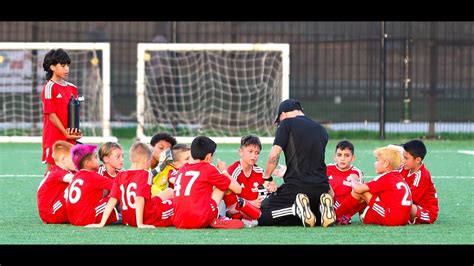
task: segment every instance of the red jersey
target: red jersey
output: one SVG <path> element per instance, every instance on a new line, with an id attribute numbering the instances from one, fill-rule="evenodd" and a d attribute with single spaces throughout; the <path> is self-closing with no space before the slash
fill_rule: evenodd
<path id="1" fill-rule="evenodd" d="M 65 223 L 69 222 L 66 209 L 65 190 L 68 187 L 69 183 L 63 181 L 63 178 L 68 175 L 73 176 L 74 174 L 55 165 L 53 165 L 49 171 L 45 175 L 38 188 L 37 195 L 37 202 L 39 214 L 40 217 L 44 223 Z"/>
<path id="2" fill-rule="evenodd" d="M 412 196 L 408 185 L 402 177 L 399 172 L 395 170 L 379 175 L 369 182 L 365 184 L 369 187 L 369 190 L 372 194 L 372 198 L 369 204 L 370 208 L 384 218 L 384 225 L 403 225 L 407 224 L 410 218 L 410 214 L 412 202 Z"/>
<path id="3" fill-rule="evenodd" d="M 55 113 L 61 121 L 64 127 L 68 129 L 68 105 L 71 95 L 78 96 L 78 94 L 76 86 L 68 82 L 64 85 L 59 84 L 52 80 L 49 80 L 44 86 L 41 94 L 43 107 L 43 138 L 42 142 L 43 148 L 52 147 L 55 142 L 59 140 L 64 140 L 74 144 L 75 140 L 67 140 L 66 138 L 56 126 L 50 121 L 49 116 L 50 113 Z"/>
<path id="4" fill-rule="evenodd" d="M 106 169 L 105 165 L 100 165 L 97 171 L 98 174 L 108 178 L 112 180 L 113 181 L 121 170 L 116 170 L 117 174 L 114 176 L 110 175 Z"/>
<path id="5" fill-rule="evenodd" d="M 242 191 L 240 194 L 241 197 L 247 200 L 253 200 L 257 199 L 259 195 L 258 191 L 258 187 L 264 183 L 263 174 L 263 169 L 256 165 L 253 166 L 250 175 L 246 176 L 241 165 L 240 160 L 235 162 L 227 169 L 229 173 L 235 181 L 236 180 L 242 187 Z"/>
<path id="6" fill-rule="evenodd" d="M 174 225 L 178 228 L 203 228 L 209 226 L 213 218 L 217 218 L 217 216 L 211 217 L 212 215 L 217 214 L 217 209 L 216 202 L 211 198 L 214 186 L 220 190 L 224 191 L 229 187 L 231 180 L 222 174 L 215 166 L 205 162 L 200 162 L 191 164 L 187 163 L 178 171 L 178 177 L 175 184 L 174 191 L 175 212 L 174 217 Z"/>
<path id="7" fill-rule="evenodd" d="M 345 198 L 351 194 L 352 188 L 350 175 L 353 174 L 357 175 L 362 182 L 363 174 L 357 167 L 353 166 L 346 170 L 340 170 L 336 164 L 327 164 L 327 170 L 326 175 L 328 176 L 329 182 L 335 194 L 334 201 L 335 199 L 335 205 L 338 205 L 343 202 Z"/>
<path id="8" fill-rule="evenodd" d="M 411 173 L 407 170 L 403 169 L 400 171 L 402 176 L 405 180 L 409 186 L 412 194 L 413 203 L 424 208 L 428 210 L 437 217 L 439 210 L 437 192 L 431 177 L 430 172 L 426 168 L 423 163 L 415 173 Z"/>
<path id="9" fill-rule="evenodd" d="M 111 190 L 113 183 L 113 181 L 92 171 L 85 170 L 81 170 L 75 174 L 67 189 L 67 200 L 66 205 L 70 223 L 74 225 L 78 225 L 82 226 L 100 222 L 101 215 L 105 209 L 106 202 L 104 202 L 99 207 L 99 203 L 103 198 L 103 190 Z"/>
<path id="10" fill-rule="evenodd" d="M 172 201 L 163 201 L 158 197 L 151 197 L 151 193 L 152 177 L 148 171 L 144 170 L 127 170 L 118 173 L 113 185 L 111 193 L 111 197 L 118 199 L 122 208 L 122 223 L 128 225 L 136 227 L 137 226 L 135 202 L 137 196 L 143 197 L 145 201 L 143 216 L 143 223 L 146 224 L 158 226 L 171 226 L 173 213 Z"/>

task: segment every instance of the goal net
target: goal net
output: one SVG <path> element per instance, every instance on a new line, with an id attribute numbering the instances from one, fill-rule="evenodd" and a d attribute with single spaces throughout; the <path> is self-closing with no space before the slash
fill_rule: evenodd
<path id="1" fill-rule="evenodd" d="M 0 43 L 0 102 L 2 109 L 0 116 L 0 142 L 42 142 L 43 116 L 41 98 L 42 89 L 45 83 L 45 72 L 42 66 L 45 54 L 51 49 L 61 48 L 66 50 L 71 59 L 71 64 L 68 81 L 76 85 L 78 89 L 79 96 L 84 96 L 85 101 L 81 103 L 80 118 L 83 135 L 81 142 L 100 142 L 108 140 L 117 141 L 111 135 L 109 119 L 110 115 L 110 45 L 106 43 Z"/>
<path id="2" fill-rule="evenodd" d="M 160 131 L 168 132 L 186 142 L 199 135 L 206 135 L 219 142 L 240 142 L 240 136 L 254 134 L 260 137 L 264 143 L 272 142 L 275 129 L 274 121 L 278 104 L 289 96 L 289 44 L 174 44 L 138 43 L 137 101 L 137 138 L 145 139 Z"/>

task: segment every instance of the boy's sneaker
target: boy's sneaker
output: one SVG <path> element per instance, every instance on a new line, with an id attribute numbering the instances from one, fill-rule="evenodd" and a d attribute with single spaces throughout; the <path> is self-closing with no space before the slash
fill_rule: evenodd
<path id="1" fill-rule="evenodd" d="M 244 227 L 244 223 L 241 220 L 237 219 L 230 219 L 226 217 L 218 217 L 220 218 L 215 218 L 212 222 L 210 226 L 214 228 L 223 229 L 240 229 Z"/>
<path id="2" fill-rule="evenodd" d="M 244 226 L 248 228 L 255 227 L 258 225 L 258 220 L 254 220 L 242 219 L 242 221 L 244 224 Z"/>
<path id="3" fill-rule="evenodd" d="M 296 213 L 298 216 L 302 221 L 304 227 L 314 227 L 316 222 L 316 218 L 313 212 L 312 211 L 311 212 L 309 199 L 307 195 L 302 193 L 300 193 L 296 195 L 295 205 L 296 207 Z"/>
<path id="4" fill-rule="evenodd" d="M 334 209 L 334 201 L 331 195 L 327 193 L 323 193 L 320 197 L 320 203 L 321 203 L 320 207 L 321 217 L 321 226 L 324 227 L 333 226 L 336 221 L 336 215 Z"/>

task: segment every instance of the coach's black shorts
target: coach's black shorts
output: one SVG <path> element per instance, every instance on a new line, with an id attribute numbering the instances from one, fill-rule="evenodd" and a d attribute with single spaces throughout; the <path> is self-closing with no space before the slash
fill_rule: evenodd
<path id="1" fill-rule="evenodd" d="M 262 202 L 261 209 L 262 213 L 258 221 L 258 225 L 301 225 L 302 223 L 298 216 L 290 215 L 274 218 L 271 212 L 278 213 L 280 209 L 282 213 L 288 213 L 288 208 L 292 206 L 295 202 L 296 196 L 299 193 L 304 193 L 309 197 L 311 210 L 316 215 L 316 225 L 320 225 L 321 215 L 319 209 L 321 193 L 328 193 L 329 189 L 329 185 L 322 185 L 316 186 L 312 184 L 302 184 L 286 183 L 281 185 L 276 192 L 272 193 Z"/>

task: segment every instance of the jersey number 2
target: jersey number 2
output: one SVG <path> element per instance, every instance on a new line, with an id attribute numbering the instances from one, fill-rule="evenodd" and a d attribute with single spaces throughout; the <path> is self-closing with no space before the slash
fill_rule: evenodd
<path id="1" fill-rule="evenodd" d="M 410 193 L 410 189 L 409 188 L 406 184 L 402 182 L 398 182 L 396 185 L 397 189 L 401 189 L 403 187 L 405 189 L 405 193 L 401 202 L 401 205 L 404 206 L 411 206 L 412 204 L 412 202 L 408 200 L 407 199 Z"/>

